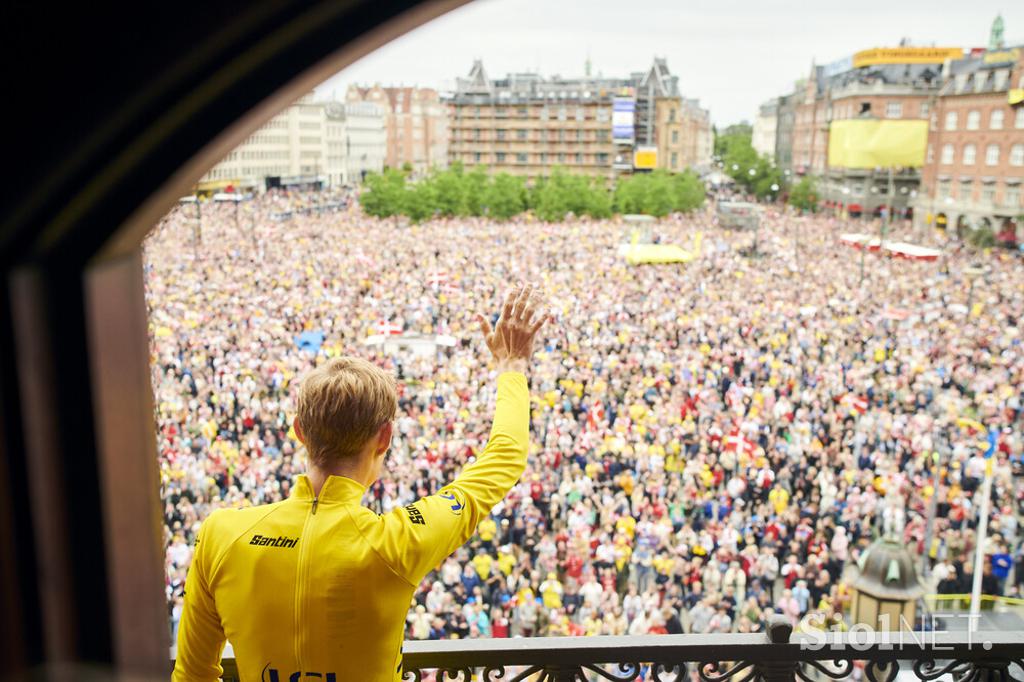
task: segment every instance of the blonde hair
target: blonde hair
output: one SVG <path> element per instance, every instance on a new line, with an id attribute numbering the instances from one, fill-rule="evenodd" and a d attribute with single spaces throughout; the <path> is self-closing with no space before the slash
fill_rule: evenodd
<path id="1" fill-rule="evenodd" d="M 391 374 L 363 359 L 345 356 L 331 359 L 306 375 L 298 392 L 297 414 L 311 463 L 323 467 L 357 454 L 384 424 L 394 419 L 397 411 L 397 396 L 395 379 Z"/>

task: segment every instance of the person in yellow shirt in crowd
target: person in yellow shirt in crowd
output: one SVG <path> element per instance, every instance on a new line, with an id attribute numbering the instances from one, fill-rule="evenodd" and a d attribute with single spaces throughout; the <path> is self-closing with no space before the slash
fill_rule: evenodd
<path id="1" fill-rule="evenodd" d="M 564 589 L 555 572 L 549 572 L 546 579 L 540 584 L 539 588 L 543 601 L 543 605 L 549 609 L 558 609 L 562 607 L 562 597 Z"/>
<path id="2" fill-rule="evenodd" d="M 768 499 L 774 510 L 777 515 L 782 515 L 787 509 L 790 497 L 789 492 L 778 483 L 776 483 L 768 494 Z"/>
<path id="3" fill-rule="evenodd" d="M 187 577 L 173 682 L 212 682 L 222 676 L 221 653 L 228 639 L 232 644 L 241 680 L 321 679 L 325 682 L 391 682 L 402 678 L 401 648 L 408 608 L 417 585 L 438 563 L 469 538 L 481 522 L 516 483 L 526 468 L 529 436 L 529 392 L 525 375 L 537 334 L 546 318 L 538 291 L 529 285 L 510 290 L 494 330 L 483 316 L 477 317 L 498 374 L 496 407 L 490 438 L 479 457 L 438 493 L 380 516 L 360 504 L 368 487 L 379 478 L 391 442 L 397 409 L 395 377 L 358 358 L 333 358 L 305 376 L 298 397 L 294 430 L 308 452 L 308 474 L 299 476 L 289 499 L 268 505 L 215 511 L 203 522 Z M 561 602 L 561 584 L 544 595 Z"/>
<path id="4" fill-rule="evenodd" d="M 492 517 L 488 516 L 482 520 L 477 528 L 477 533 L 480 539 L 482 547 L 485 551 L 489 552 L 493 551 L 494 547 L 493 541 L 497 532 L 497 524 Z"/>
<path id="5" fill-rule="evenodd" d="M 500 548 L 497 561 L 499 568 L 505 576 L 510 575 L 517 561 L 512 549 L 511 545 L 504 545 Z"/>

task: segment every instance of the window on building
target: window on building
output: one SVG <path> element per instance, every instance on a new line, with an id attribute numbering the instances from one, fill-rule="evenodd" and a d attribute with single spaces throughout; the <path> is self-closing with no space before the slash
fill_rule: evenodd
<path id="1" fill-rule="evenodd" d="M 575 163 L 580 166 L 583 162 L 583 156 L 580 152 L 575 155 Z"/>
<path id="2" fill-rule="evenodd" d="M 959 190 L 959 199 L 962 201 L 970 201 L 972 194 L 972 189 L 973 181 L 969 179 L 967 180 L 961 180 Z"/>
<path id="3" fill-rule="evenodd" d="M 527 133 L 528 131 L 524 129 L 518 129 L 516 132 L 516 136 L 518 140 L 526 140 L 527 138 Z"/>
<path id="4" fill-rule="evenodd" d="M 548 121 L 550 114 L 549 109 L 546 105 L 541 107 L 540 114 L 540 119 L 543 121 Z"/>
<path id="5" fill-rule="evenodd" d="M 939 181 L 937 192 L 939 199 L 946 199 L 951 197 L 951 182 L 947 180 Z"/>
<path id="6" fill-rule="evenodd" d="M 671 122 L 675 122 L 676 118 L 676 113 L 677 113 L 675 108 L 673 108 L 669 110 L 669 113 L 668 120 L 671 124 Z"/>
<path id="7" fill-rule="evenodd" d="M 1004 121 L 1004 111 L 1001 109 L 996 109 L 991 112 L 989 126 L 990 130 L 999 130 L 1003 129 Z"/>
<path id="8" fill-rule="evenodd" d="M 934 151 L 933 146 L 929 143 L 927 147 L 926 158 L 926 162 L 929 164 L 933 163 L 934 159 Z"/>
<path id="9" fill-rule="evenodd" d="M 981 199 L 983 203 L 990 204 L 994 203 L 996 186 L 994 182 L 986 183 L 982 186 L 982 192 Z"/>
<path id="10" fill-rule="evenodd" d="M 1015 117 L 1015 121 L 1014 126 L 1018 129 L 1024 129 L 1024 106 L 1019 106 L 1016 110 Z"/>
<path id="11" fill-rule="evenodd" d="M 567 109 L 564 105 L 559 107 L 558 112 L 558 121 L 567 121 Z"/>
<path id="12" fill-rule="evenodd" d="M 576 121 L 585 121 L 585 109 L 582 107 L 576 107 L 575 117 Z"/>
<path id="13" fill-rule="evenodd" d="M 558 142 L 565 142 L 565 132 L 567 132 L 563 129 L 558 130 Z"/>
<path id="14" fill-rule="evenodd" d="M 548 155 L 545 151 L 540 154 L 540 162 L 542 165 L 547 164 L 548 160 Z"/>
<path id="15" fill-rule="evenodd" d="M 502 141 L 506 139 L 506 130 L 504 129 L 496 129 L 496 138 L 498 141 Z"/>
<path id="16" fill-rule="evenodd" d="M 947 112 L 945 119 L 945 130 L 950 131 L 954 131 L 957 129 L 958 121 L 958 116 L 957 112 Z"/>
<path id="17" fill-rule="evenodd" d="M 480 107 L 475 107 L 474 112 L 474 117 L 479 120 L 481 111 Z"/>
<path id="18" fill-rule="evenodd" d="M 526 153 L 517 153 L 516 157 L 517 163 L 524 164 L 526 164 L 528 158 Z"/>
<path id="19" fill-rule="evenodd" d="M 930 111 L 930 103 L 928 100 L 920 102 L 919 115 L 920 118 L 928 118 Z"/>
<path id="20" fill-rule="evenodd" d="M 962 163 L 965 165 L 974 165 L 976 161 L 976 145 L 972 144 L 966 144 L 963 149 Z"/>
<path id="21" fill-rule="evenodd" d="M 1004 194 L 1004 203 L 1013 210 L 1014 210 L 1020 207 L 1021 194 L 1019 185 L 1007 185 Z"/>
<path id="22" fill-rule="evenodd" d="M 584 131 L 581 129 L 577 129 L 576 132 L 576 141 L 578 142 L 582 142 L 584 138 Z"/>
<path id="23" fill-rule="evenodd" d="M 476 152 L 475 155 L 475 162 L 479 164 L 481 161 L 482 156 L 480 152 Z"/>
<path id="24" fill-rule="evenodd" d="M 941 162 L 944 165 L 949 165 L 953 163 L 954 159 L 954 146 L 951 144 L 945 144 L 942 149 Z"/>
<path id="25" fill-rule="evenodd" d="M 606 129 L 603 129 L 596 131 L 596 137 L 598 142 L 608 142 L 610 138 L 610 132 Z"/>
<path id="26" fill-rule="evenodd" d="M 671 142 L 674 144 L 678 143 L 679 134 L 678 130 L 673 130 L 671 136 Z"/>
<path id="27" fill-rule="evenodd" d="M 1024 144 L 1014 144 L 1011 148 L 1009 158 L 1009 162 L 1011 166 L 1015 166 L 1017 167 L 1024 166 Z"/>
<path id="28" fill-rule="evenodd" d="M 517 117 L 521 118 L 525 118 L 524 119 L 528 117 L 528 109 L 525 107 L 519 107 L 517 110 Z"/>
<path id="29" fill-rule="evenodd" d="M 565 153 L 558 153 L 557 158 L 558 163 L 560 164 L 564 164 L 565 162 L 566 157 Z"/>
<path id="30" fill-rule="evenodd" d="M 676 152 L 672 152 L 671 155 L 671 168 L 675 170 L 678 166 L 678 153 Z"/>
<path id="31" fill-rule="evenodd" d="M 503 152 L 499 152 L 497 153 L 496 154 L 496 162 L 500 164 L 500 163 L 504 163 L 505 161 L 506 154 Z"/>
<path id="32" fill-rule="evenodd" d="M 902 103 L 897 101 L 895 102 L 888 102 L 886 106 L 886 118 L 902 118 Z"/>
<path id="33" fill-rule="evenodd" d="M 596 160 L 598 164 L 602 165 L 606 165 L 609 159 L 609 155 L 606 153 L 598 153 L 596 156 Z"/>
<path id="34" fill-rule="evenodd" d="M 1000 153 L 999 146 L 995 144 L 989 144 L 986 149 L 986 165 L 991 166 L 998 165 Z"/>
<path id="35" fill-rule="evenodd" d="M 600 107 L 597 111 L 596 116 L 596 120 L 599 122 L 607 122 L 611 120 L 611 109 L 604 107 Z"/>
<path id="36" fill-rule="evenodd" d="M 966 130 L 978 130 L 980 127 L 980 121 L 981 115 L 979 110 L 972 110 L 967 113 L 966 126 Z"/>

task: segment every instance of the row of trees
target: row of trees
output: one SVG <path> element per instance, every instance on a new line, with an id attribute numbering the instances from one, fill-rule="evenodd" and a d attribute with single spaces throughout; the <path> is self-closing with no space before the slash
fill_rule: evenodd
<path id="1" fill-rule="evenodd" d="M 752 145 L 752 136 L 750 126 L 741 124 L 727 128 L 725 132 L 717 136 L 715 142 L 715 154 L 723 163 L 723 171 L 733 179 L 735 183 L 748 193 L 760 199 L 775 199 L 783 190 L 785 184 L 783 174 L 767 156 L 759 155 Z"/>
<path id="2" fill-rule="evenodd" d="M 715 140 L 715 156 L 722 161 L 723 171 L 733 179 L 735 183 L 744 190 L 760 199 L 774 199 L 788 192 L 788 203 L 796 208 L 807 211 L 817 210 L 819 198 L 814 179 L 807 175 L 794 186 L 788 188 L 783 175 L 768 156 L 757 154 L 752 145 L 752 128 L 745 123 L 727 127 Z"/>
<path id="3" fill-rule="evenodd" d="M 558 167 L 547 177 L 540 178 L 529 188 L 522 177 L 501 173 L 490 176 L 481 167 L 468 171 L 458 163 L 448 169 L 432 171 L 419 181 L 411 181 L 408 170 L 387 169 L 382 173 L 366 177 L 360 201 L 367 214 L 382 217 L 404 215 L 415 221 L 436 217 L 485 216 L 503 221 L 530 209 L 540 220 L 557 221 L 569 214 L 599 218 L 609 217 L 614 213 L 642 213 L 661 217 L 672 212 L 686 212 L 702 207 L 705 196 L 704 186 L 699 177 L 690 170 L 676 175 L 661 171 L 624 177 L 610 191 L 603 179 L 568 173 Z"/>

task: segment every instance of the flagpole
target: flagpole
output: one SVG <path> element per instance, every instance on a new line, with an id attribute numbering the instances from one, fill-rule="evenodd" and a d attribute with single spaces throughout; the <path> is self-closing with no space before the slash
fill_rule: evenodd
<path id="1" fill-rule="evenodd" d="M 984 564 L 984 547 L 987 537 L 987 530 L 991 499 L 993 452 L 990 435 L 990 448 L 986 455 L 985 476 L 981 491 L 982 498 L 979 513 L 979 519 L 976 540 L 973 581 L 970 606 L 969 632 L 977 632 L 980 617 L 980 610 L 982 579 Z"/>

